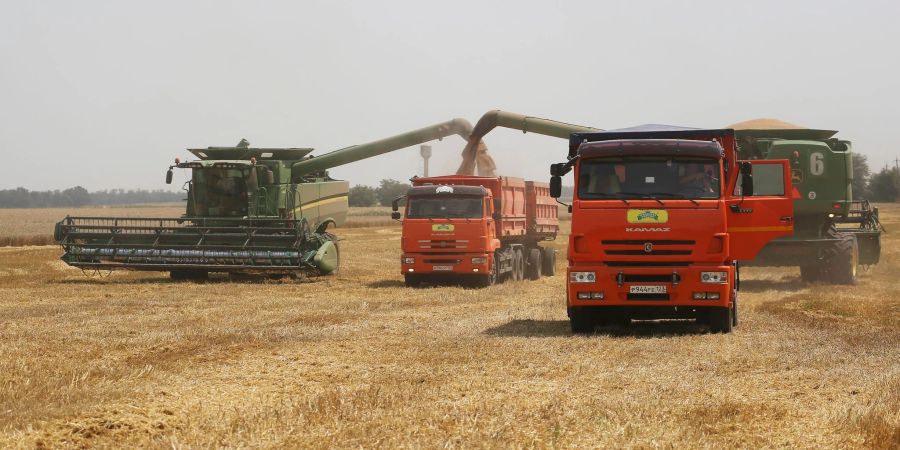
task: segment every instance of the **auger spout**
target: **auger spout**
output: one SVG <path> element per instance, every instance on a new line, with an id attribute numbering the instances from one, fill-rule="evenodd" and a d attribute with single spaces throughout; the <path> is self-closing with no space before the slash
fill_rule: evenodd
<path id="1" fill-rule="evenodd" d="M 448 136 L 458 135 L 467 141 L 473 130 L 471 123 L 464 119 L 457 118 L 451 120 L 364 144 L 356 145 L 344 148 L 296 162 L 292 166 L 292 178 L 296 179 L 305 175 L 316 173 L 335 167 L 427 142 L 433 140 L 438 140 Z"/>
<path id="2" fill-rule="evenodd" d="M 570 134 L 577 132 L 596 132 L 604 130 L 596 128 L 574 124 L 498 110 L 493 110 L 484 114 L 475 125 L 462 154 L 463 160 L 456 174 L 473 175 L 477 166 L 479 175 L 496 176 L 496 167 L 481 139 L 492 130 L 497 127 L 503 127 L 565 139 L 569 138 Z"/>

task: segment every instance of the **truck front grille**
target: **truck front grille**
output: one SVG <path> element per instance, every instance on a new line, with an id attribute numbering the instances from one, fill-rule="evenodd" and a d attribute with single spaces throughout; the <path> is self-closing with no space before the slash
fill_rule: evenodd
<path id="1" fill-rule="evenodd" d="M 459 259 L 424 259 L 424 263 L 429 264 L 444 264 L 453 265 L 458 264 L 462 261 Z"/>
<path id="2" fill-rule="evenodd" d="M 419 240 L 418 243 L 420 248 L 427 249 L 464 249 L 468 246 L 469 240 Z"/>
<path id="3" fill-rule="evenodd" d="M 693 240 L 602 240 L 601 243 L 604 247 L 604 254 L 612 256 L 686 256 L 692 254 L 692 248 L 697 242 Z M 671 248 L 673 247 L 682 247 L 680 248 Z"/>

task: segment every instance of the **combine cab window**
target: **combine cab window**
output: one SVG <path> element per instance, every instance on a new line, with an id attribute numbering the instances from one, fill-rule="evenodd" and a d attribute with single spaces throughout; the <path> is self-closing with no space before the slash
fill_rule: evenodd
<path id="1" fill-rule="evenodd" d="M 248 205 L 248 193 L 246 175 L 246 171 L 239 169 L 204 168 L 194 170 L 192 187 L 195 197 L 195 212 L 197 216 L 214 217 L 241 217 L 247 215 Z"/>
<path id="2" fill-rule="evenodd" d="M 411 197 L 409 200 L 407 218 L 482 218 L 484 210 L 483 197 L 456 197 L 440 196 L 438 197 Z"/>
<path id="3" fill-rule="evenodd" d="M 662 158 L 607 158 L 583 161 L 580 165 L 578 184 L 578 198 L 587 200 L 594 199 L 655 197 L 659 198 L 714 199 L 720 197 L 719 161 L 714 159 Z"/>

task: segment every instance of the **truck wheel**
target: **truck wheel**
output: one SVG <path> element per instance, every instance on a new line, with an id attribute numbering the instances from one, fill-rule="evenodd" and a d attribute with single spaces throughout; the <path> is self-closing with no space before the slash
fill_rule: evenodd
<path id="1" fill-rule="evenodd" d="M 496 284 L 498 280 L 498 254 L 496 253 L 493 255 L 490 273 L 485 275 L 481 276 L 479 284 L 483 287 L 487 287 Z"/>
<path id="2" fill-rule="evenodd" d="M 736 289 L 733 293 L 732 319 L 732 327 L 736 327 L 738 324 L 738 316 L 737 301 L 738 295 Z"/>
<path id="3" fill-rule="evenodd" d="M 207 271 L 191 269 L 178 269 L 170 271 L 170 279 L 178 281 L 203 281 L 208 279 L 208 273 Z"/>
<path id="4" fill-rule="evenodd" d="M 830 281 L 837 284 L 848 285 L 854 285 L 857 281 L 857 271 L 859 263 L 859 252 L 858 243 L 855 235 L 849 234 L 842 234 L 839 241 L 835 244 L 835 250 L 833 254 L 826 262 Z"/>
<path id="5" fill-rule="evenodd" d="M 551 248 L 544 248 L 542 252 L 542 274 L 545 276 L 555 276 L 556 254 L 556 250 Z"/>
<path id="6" fill-rule="evenodd" d="M 530 249 L 528 254 L 527 269 L 526 273 L 529 280 L 536 280 L 540 279 L 542 271 L 542 258 L 541 251 L 535 247 L 534 249 Z"/>
<path id="7" fill-rule="evenodd" d="M 711 333 L 730 333 L 733 328 L 733 308 L 714 308 L 708 312 L 709 316 L 708 317 L 710 329 Z"/>
<path id="8" fill-rule="evenodd" d="M 513 249 L 513 281 L 520 281 L 524 279 L 524 255 L 520 249 Z"/>
<path id="9" fill-rule="evenodd" d="M 414 274 L 404 274 L 404 281 L 406 287 L 418 287 L 422 284 L 422 279 L 420 275 Z"/>
<path id="10" fill-rule="evenodd" d="M 586 334 L 591 333 L 594 329 L 594 322 L 591 316 L 578 308 L 572 308 L 569 314 L 570 318 L 570 325 L 572 334 Z"/>

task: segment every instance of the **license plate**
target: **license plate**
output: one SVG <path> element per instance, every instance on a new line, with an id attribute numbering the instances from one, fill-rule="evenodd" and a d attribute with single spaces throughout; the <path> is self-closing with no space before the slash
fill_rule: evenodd
<path id="1" fill-rule="evenodd" d="M 433 265 L 432 270 L 437 271 L 452 271 L 453 269 L 453 267 L 451 266 L 439 265 L 438 266 L 434 266 Z"/>
<path id="2" fill-rule="evenodd" d="M 663 294 L 667 293 L 667 286 L 663 285 L 634 285 L 629 287 L 629 293 L 634 294 Z"/>

